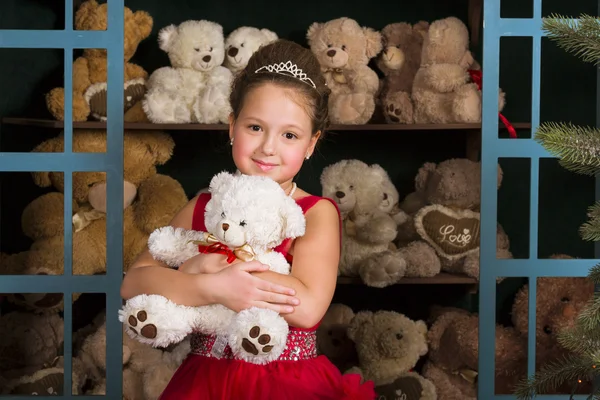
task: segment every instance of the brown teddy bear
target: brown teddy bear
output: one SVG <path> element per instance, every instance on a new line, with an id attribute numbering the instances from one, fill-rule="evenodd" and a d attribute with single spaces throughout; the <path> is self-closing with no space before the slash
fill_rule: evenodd
<path id="1" fill-rule="evenodd" d="M 481 93 L 477 84 L 473 81 L 469 70 L 477 69 L 478 65 L 469 50 L 469 33 L 465 24 L 455 16 L 432 22 L 422 48 L 421 65 L 415 76 L 412 90 L 415 123 L 425 124 L 430 123 L 448 124 L 453 123 L 477 123 L 481 121 Z M 499 112 L 504 108 L 504 93 L 499 92 Z"/>
<path id="2" fill-rule="evenodd" d="M 420 200 L 425 205 L 409 216 L 408 221 L 399 227 L 399 232 L 396 244 L 399 248 L 414 245 L 415 241 L 426 243 L 436 251 L 442 266 L 442 270 L 450 273 L 463 274 L 476 279 L 479 279 L 479 234 L 480 228 L 479 209 L 481 193 L 481 164 L 464 158 L 447 159 L 439 164 L 427 162 L 420 168 L 415 179 L 415 193 L 411 196 Z M 512 258 L 509 248 L 510 242 L 502 228 L 498 223 L 497 248 L 497 258 Z M 503 175 L 501 167 L 498 165 L 498 187 L 500 187 Z M 420 259 L 416 258 L 414 262 L 418 263 Z"/>
<path id="3" fill-rule="evenodd" d="M 359 311 L 351 322 L 347 332 L 349 338 L 355 343 L 359 361 L 359 368 L 353 368 L 352 372 L 360 372 L 364 380 L 372 380 L 375 385 L 375 389 L 379 396 L 388 399 L 404 398 L 413 400 L 436 400 L 436 389 L 432 382 L 412 371 L 419 359 L 429 351 L 426 338 L 427 332 L 427 327 L 424 321 L 414 321 L 399 313 L 391 311 Z"/>
<path id="4" fill-rule="evenodd" d="M 461 309 L 446 307 L 441 307 L 433 313 L 433 322 L 428 333 L 429 354 L 428 359 L 423 368 L 423 376 L 427 378 L 434 383 L 438 396 L 438 400 L 477 400 L 479 321 L 477 314 L 473 314 Z M 495 393 L 500 394 L 512 394 L 521 372 L 526 371 L 527 348 L 526 343 L 514 328 L 497 325 L 496 330 L 496 345 L 495 358 L 496 362 Z"/>
<path id="5" fill-rule="evenodd" d="M 73 121 L 86 121 L 90 115 L 95 119 L 106 120 L 107 114 L 107 49 L 83 49 L 83 55 L 77 58 L 73 65 L 72 97 L 73 107 Z M 140 66 L 129 62 L 135 53 L 141 41 L 145 39 L 150 35 L 153 24 L 153 19 L 146 11 L 139 11 L 133 12 L 125 6 L 124 13 L 125 24 L 124 57 L 124 103 L 125 121 L 132 122 L 147 121 L 141 103 L 145 93 L 145 82 L 148 76 L 147 72 Z M 107 13 L 107 4 L 99 4 L 94 0 L 87 0 L 81 4 L 75 15 L 75 30 L 106 30 L 108 22 Z M 52 89 L 46 96 L 46 106 L 55 119 L 64 120 L 64 87 Z"/>
<path id="6" fill-rule="evenodd" d="M 353 19 L 343 17 L 323 23 L 312 23 L 307 32 L 307 37 L 310 48 L 318 59 L 328 87 L 331 91 L 329 102 L 329 113 L 331 122 L 335 124 L 366 124 L 371 118 L 375 110 L 375 96 L 379 88 L 379 80 L 375 71 L 368 66 L 369 61 L 376 56 L 382 49 L 381 34 L 371 28 L 361 26 Z"/>
<path id="7" fill-rule="evenodd" d="M 353 311 L 349 306 L 339 303 L 332 303 L 328 309 L 317 330 L 317 353 L 325 355 L 342 373 L 356 365 L 357 361 L 356 349 L 353 342 L 347 337 L 347 329 L 355 315 Z"/>
<path id="8" fill-rule="evenodd" d="M 385 76 L 380 96 L 384 114 L 387 123 L 398 124 L 410 124 L 414 122 L 413 111 L 413 105 L 411 96 L 414 77 L 421 64 L 421 51 L 424 39 L 429 28 L 429 24 L 423 20 L 413 25 L 403 22 L 389 24 L 382 29 L 384 48 L 382 52 L 377 58 L 377 66 Z"/>
<path id="9" fill-rule="evenodd" d="M 156 166 L 164 164 L 171 158 L 174 147 L 174 143 L 170 135 L 156 131 L 125 132 L 123 142 L 124 156 L 123 266 L 125 271 L 141 251 L 146 248 L 149 234 L 157 228 L 168 224 L 173 216 L 187 203 L 188 199 L 181 185 L 171 177 L 157 173 Z M 34 172 L 33 181 L 40 187 L 53 187 L 57 190 L 38 197 L 25 207 L 22 217 L 23 232 L 34 241 L 24 258 L 20 274 L 63 274 L 64 177 L 62 172 Z M 104 274 L 106 269 L 106 172 L 75 172 L 72 179 L 73 213 L 73 274 L 78 275 Z M 106 152 L 106 132 L 98 130 L 73 130 L 73 152 Z M 62 134 L 38 145 L 33 152 L 63 152 L 64 138 Z M 62 303 L 61 295 L 61 303 L 53 304 L 44 303 L 46 309 L 60 307 Z M 38 309 L 33 303 L 28 305 Z"/>
<path id="10" fill-rule="evenodd" d="M 558 342 L 558 334 L 565 329 L 572 328 L 578 316 L 594 295 L 594 283 L 586 277 L 539 277 L 537 281 L 536 316 L 536 370 L 540 370 L 546 364 L 562 360 L 564 356 L 568 355 L 568 351 Z M 528 311 L 529 289 L 528 285 L 524 285 L 516 294 L 512 309 L 512 322 L 522 336 L 523 340 L 527 340 L 528 332 Z M 567 382 L 555 390 L 546 394 L 570 393 L 574 384 Z M 562 254 L 557 254 L 550 257 L 556 259 L 569 259 L 573 257 Z M 587 384 L 582 384 L 577 393 L 585 393 Z"/>

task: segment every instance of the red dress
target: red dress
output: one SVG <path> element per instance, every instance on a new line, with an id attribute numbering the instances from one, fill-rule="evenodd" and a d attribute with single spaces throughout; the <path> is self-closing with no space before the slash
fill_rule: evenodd
<path id="1" fill-rule="evenodd" d="M 343 375 L 325 356 L 316 354 L 316 333 L 317 326 L 309 329 L 302 329 L 290 326 L 285 350 L 277 360 L 265 365 L 258 365 L 235 359 L 231 356 L 231 349 L 227 345 L 222 357 L 216 358 L 210 354 L 215 337 L 193 332 L 191 339 L 191 352 L 177 370 L 158 400 L 328 400 L 372 400 L 376 398 L 373 382 L 360 383 L 360 377 L 355 374 Z M 210 194 L 201 194 L 194 209 L 192 228 L 196 230 L 205 231 L 204 218 L 204 208 L 210 198 Z M 297 200 L 304 213 L 324 197 L 308 196 Z M 292 256 L 287 254 L 291 241 L 285 241 L 275 250 L 283 253 L 290 261 Z"/>

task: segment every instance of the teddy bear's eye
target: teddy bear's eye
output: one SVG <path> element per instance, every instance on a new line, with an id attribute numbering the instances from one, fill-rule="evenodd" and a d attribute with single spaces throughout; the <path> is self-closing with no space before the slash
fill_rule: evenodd
<path id="1" fill-rule="evenodd" d="M 396 47 L 399 48 L 400 48 L 400 44 L 397 44 Z"/>
<path id="2" fill-rule="evenodd" d="M 346 46 L 344 45 L 343 44 L 341 48 L 344 52 L 346 50 Z"/>
<path id="3" fill-rule="evenodd" d="M 225 214 L 223 211 L 221 214 L 222 219 L 223 218 L 225 218 Z"/>
<path id="4" fill-rule="evenodd" d="M 243 227 L 246 226 L 246 222 L 242 220 L 239 224 L 239 225 Z"/>
<path id="5" fill-rule="evenodd" d="M 332 47 L 332 44 L 327 44 L 328 49 L 329 48 Z"/>
<path id="6" fill-rule="evenodd" d="M 403 336 L 401 333 L 396 333 L 396 339 L 400 340 L 404 337 Z"/>
<path id="7" fill-rule="evenodd" d="M 552 328 L 551 330 L 550 326 L 546 325 L 543 329 L 543 331 L 547 334 L 551 334 L 552 332 Z"/>
<path id="8" fill-rule="evenodd" d="M 388 199 L 388 194 L 386 193 L 383 194 L 383 199 L 386 200 Z"/>
<path id="9" fill-rule="evenodd" d="M 193 49 L 197 52 L 201 51 L 200 50 L 200 49 L 196 47 Z"/>
<path id="10" fill-rule="evenodd" d="M 212 52 L 213 51 L 213 47 L 210 47 L 209 51 Z"/>
<path id="11" fill-rule="evenodd" d="M 240 47 L 244 47 L 244 43 L 241 43 Z"/>
<path id="12" fill-rule="evenodd" d="M 563 297 L 561 300 L 561 302 L 565 303 L 570 301 L 571 300 L 567 297 Z"/>
<path id="13" fill-rule="evenodd" d="M 354 188 L 353 184 L 352 186 L 351 184 L 349 187 L 350 190 L 353 190 Z"/>

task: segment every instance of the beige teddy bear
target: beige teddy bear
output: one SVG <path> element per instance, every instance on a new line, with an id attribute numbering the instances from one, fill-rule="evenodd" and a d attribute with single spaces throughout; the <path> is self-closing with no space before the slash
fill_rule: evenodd
<path id="1" fill-rule="evenodd" d="M 344 372 L 357 364 L 357 357 L 354 343 L 347 335 L 347 330 L 351 322 L 355 315 L 354 311 L 347 305 L 339 303 L 332 303 L 328 309 L 317 330 L 317 349 L 318 353 L 326 356 L 340 371 Z"/>
<path id="2" fill-rule="evenodd" d="M 382 50 L 381 34 L 371 28 L 361 26 L 353 19 L 343 17 L 323 23 L 312 23 L 307 32 L 307 37 L 310 48 L 319 61 L 328 86 L 331 90 L 329 101 L 330 121 L 335 124 L 366 124 L 371 118 L 375 110 L 375 96 L 379 88 L 379 80 L 375 71 L 368 66 L 369 61 L 376 56 Z"/>
<path id="3" fill-rule="evenodd" d="M 477 84 L 473 82 L 469 70 L 477 69 L 477 65 L 469 49 L 469 34 L 466 25 L 456 17 L 450 17 L 432 22 L 422 48 L 422 54 L 421 65 L 415 76 L 412 91 L 415 123 L 438 123 L 442 124 L 457 123 L 477 123 L 481 121 L 481 93 Z M 504 108 L 504 94 L 500 91 L 499 98 L 499 112 Z"/>
<path id="4" fill-rule="evenodd" d="M 394 124 L 409 124 L 414 122 L 412 97 L 411 96 L 414 77 L 421 64 L 421 48 L 430 25 L 423 20 L 413 25 L 403 22 L 389 24 L 382 29 L 384 48 L 382 52 L 377 58 L 377 66 L 385 76 L 380 96 L 386 122 Z"/>
<path id="5" fill-rule="evenodd" d="M 274 32 L 270 30 L 247 26 L 243 26 L 236 29 L 229 34 L 225 41 L 225 47 L 226 55 L 223 65 L 231 71 L 235 76 L 246 67 L 251 56 L 261 47 L 271 43 L 278 39 L 278 35 Z"/>
<path id="6" fill-rule="evenodd" d="M 401 398 L 419 400 L 437 400 L 436 387 L 427 379 L 412 371 L 421 357 L 427 354 L 428 350 L 427 339 L 427 327 L 424 321 L 414 321 L 399 313 L 391 311 L 379 311 L 374 313 L 370 311 L 359 311 L 351 322 L 347 332 L 351 340 L 355 342 L 359 361 L 359 367 L 352 370 L 360 373 L 365 380 L 372 380 L 375 385 L 375 389 L 379 396 L 388 399 Z"/>

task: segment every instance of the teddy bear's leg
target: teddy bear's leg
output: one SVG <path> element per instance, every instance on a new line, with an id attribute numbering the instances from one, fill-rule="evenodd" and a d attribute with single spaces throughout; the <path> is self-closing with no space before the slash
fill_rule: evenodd
<path id="1" fill-rule="evenodd" d="M 64 104 L 65 100 L 64 93 L 64 88 L 53 88 L 46 96 L 46 105 L 51 114 L 56 120 L 63 121 L 64 119 Z M 73 111 L 72 113 L 73 121 L 86 121 L 90 112 L 89 107 L 85 100 L 83 95 L 78 93 L 73 93 L 73 97 L 72 101 L 73 105 Z"/>
<path id="2" fill-rule="evenodd" d="M 451 375 L 447 372 L 430 361 L 427 361 L 423 368 L 423 376 L 431 382 L 435 387 L 437 393 L 443 393 L 443 398 L 449 400 L 477 400 L 477 390 L 475 385 L 470 383 L 458 374 L 454 375 Z"/>
<path id="3" fill-rule="evenodd" d="M 406 277 L 430 277 L 438 275 L 441 270 L 441 262 L 435 250 L 425 242 L 421 241 L 414 241 L 405 246 L 400 248 L 398 251 L 406 261 Z"/>
<path id="4" fill-rule="evenodd" d="M 405 276 L 407 263 L 398 252 L 390 251 L 385 251 L 373 255 L 362 262 L 360 266 L 359 273 L 363 282 L 368 286 L 382 288 L 394 284 L 403 277 Z"/>
<path id="5" fill-rule="evenodd" d="M 155 123 L 190 123 L 192 120 L 192 115 L 190 109 L 184 104 L 183 100 L 178 98 L 175 93 L 159 90 L 149 90 L 142 102 L 143 109 L 149 120 Z"/>
<path id="6" fill-rule="evenodd" d="M 464 123 L 477 123 L 481 121 L 481 93 L 475 84 L 467 84 L 462 86 L 457 90 L 453 100 L 452 108 L 455 122 Z"/>
<path id="7" fill-rule="evenodd" d="M 480 255 L 479 251 L 467 255 L 464 259 L 462 267 L 460 272 L 470 277 L 474 278 L 478 280 L 479 278 L 480 265 L 479 262 Z"/>
<path id="8" fill-rule="evenodd" d="M 202 95 L 197 96 L 193 105 L 193 109 L 196 120 L 200 123 L 213 124 L 227 121 L 221 121 L 224 110 L 230 109 L 228 98 L 219 88 L 208 86 Z"/>
<path id="9" fill-rule="evenodd" d="M 397 92 L 391 93 L 385 98 L 384 105 L 385 118 L 388 123 L 395 124 L 411 124 L 414 122 L 413 111 L 413 104 L 409 94 L 405 92 L 399 91 Z"/>
<path id="10" fill-rule="evenodd" d="M 251 363 L 260 364 L 265 364 L 278 358 L 286 347 L 287 337 L 289 329 L 287 322 L 277 312 L 270 310 L 253 307 L 242 311 L 234 317 L 228 331 L 228 342 L 235 357 Z"/>
<path id="11" fill-rule="evenodd" d="M 344 94 L 336 96 L 331 107 L 332 122 L 338 124 L 364 124 L 368 122 L 374 113 L 375 107 L 374 96 L 364 93 L 356 93 L 354 94 Z"/>

